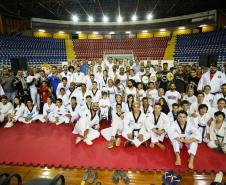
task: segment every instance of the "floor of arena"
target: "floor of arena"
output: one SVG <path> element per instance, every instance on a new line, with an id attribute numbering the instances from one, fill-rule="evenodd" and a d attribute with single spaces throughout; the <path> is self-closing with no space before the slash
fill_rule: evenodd
<path id="1" fill-rule="evenodd" d="M 63 174 L 66 179 L 66 185 L 80 185 L 82 180 L 83 172 L 84 174 L 84 169 L 68 168 L 52 168 L 42 167 L 22 166 L 0 165 L 0 171 L 3 171 L 7 173 L 16 173 L 20 174 L 24 182 L 28 181 L 35 178 L 52 178 L 58 174 Z M 130 179 L 130 185 L 162 185 L 162 175 L 165 173 L 162 171 L 143 172 L 135 171 L 128 171 L 128 175 Z M 175 172 L 176 175 L 182 175 L 182 181 L 179 185 L 209 185 L 213 181 L 215 177 L 215 173 L 199 173 L 189 171 L 185 172 Z M 112 178 L 111 180 L 113 171 L 111 170 L 97 170 L 98 174 L 98 179 L 94 182 L 100 182 L 104 185 L 113 185 Z M 121 180 L 118 185 L 124 184 Z M 224 177 L 223 182 L 226 182 L 226 177 Z M 13 180 L 12 183 L 13 185 Z"/>

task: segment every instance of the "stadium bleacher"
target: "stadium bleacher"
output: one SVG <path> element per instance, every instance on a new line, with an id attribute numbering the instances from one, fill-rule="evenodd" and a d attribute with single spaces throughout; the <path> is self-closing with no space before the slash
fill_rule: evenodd
<path id="1" fill-rule="evenodd" d="M 66 55 L 65 42 L 63 39 L 45 38 L 39 38 L 24 36 L 12 36 L 0 35 L 0 61 L 7 65 L 9 64 L 11 59 L 14 58 L 24 57 L 27 58 L 28 64 L 32 65 L 44 63 L 46 62 L 51 64 L 55 64 L 59 62 L 66 61 L 67 59 Z"/>
<path id="2" fill-rule="evenodd" d="M 201 55 L 206 55 L 204 54 L 213 55 L 217 55 L 218 57 L 218 62 L 221 62 L 226 60 L 226 31 L 213 31 L 215 32 L 197 33 L 182 35 L 177 35 L 176 45 L 174 54 L 174 58 L 175 60 L 179 60 L 181 62 L 198 62 Z"/>
<path id="3" fill-rule="evenodd" d="M 103 55 L 105 51 L 114 50 L 132 50 L 133 54 L 134 54 L 135 58 L 142 60 L 148 59 L 159 60 L 163 59 L 165 50 L 166 49 L 169 38 L 170 37 L 154 37 L 156 38 L 144 39 L 129 39 L 121 40 L 113 39 L 91 40 L 93 39 L 81 40 L 73 40 L 75 53 L 77 59 L 92 59 L 103 58 Z"/>

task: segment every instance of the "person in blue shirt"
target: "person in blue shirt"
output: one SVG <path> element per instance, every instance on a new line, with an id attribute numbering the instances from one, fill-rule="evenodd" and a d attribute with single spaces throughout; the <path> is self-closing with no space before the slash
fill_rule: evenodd
<path id="1" fill-rule="evenodd" d="M 58 76 L 57 68 L 58 67 L 54 66 L 52 68 L 52 73 L 47 77 L 47 81 L 48 81 L 52 90 L 54 97 L 56 97 L 56 93 L 57 87 L 60 82 L 60 80 Z"/>
<path id="2" fill-rule="evenodd" d="M 86 75 L 89 68 L 90 67 L 88 63 L 86 62 L 88 61 L 83 61 L 83 63 L 80 67 L 81 72 L 85 75 Z"/>

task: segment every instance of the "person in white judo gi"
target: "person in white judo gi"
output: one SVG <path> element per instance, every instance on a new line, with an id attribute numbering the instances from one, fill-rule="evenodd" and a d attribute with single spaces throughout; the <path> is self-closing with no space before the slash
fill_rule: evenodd
<path id="1" fill-rule="evenodd" d="M 47 101 L 44 105 L 43 108 L 43 114 L 42 114 L 38 117 L 39 119 L 42 123 L 46 122 L 50 122 L 49 121 L 51 117 L 51 115 L 52 117 L 56 106 L 54 102 L 53 104 L 53 100 L 50 96 L 49 98 L 48 96 Z"/>
<path id="2" fill-rule="evenodd" d="M 218 151 L 224 151 L 222 152 L 226 153 L 226 127 L 225 114 L 223 112 L 219 111 L 218 110 L 215 114 L 215 120 L 211 123 L 210 130 L 210 139 L 208 143 L 208 147 L 212 149 L 214 149 Z"/>
<path id="3" fill-rule="evenodd" d="M 153 108 L 152 107 L 149 103 L 149 101 L 147 97 L 143 97 L 142 100 L 142 105 L 141 110 L 146 116 L 146 117 L 151 113 L 153 112 Z"/>
<path id="4" fill-rule="evenodd" d="M 175 165 L 181 165 L 180 150 L 184 144 L 187 146 L 189 155 L 190 155 L 188 163 L 188 167 L 191 169 L 195 168 L 194 167 L 194 158 L 196 154 L 198 146 L 198 143 L 202 141 L 202 137 L 200 132 L 199 131 L 194 125 L 192 122 L 188 122 L 187 119 L 187 113 L 184 111 L 179 111 L 177 121 L 176 121 L 172 124 L 171 125 L 168 130 L 168 135 L 172 143 L 173 147 L 176 157 Z"/>
<path id="5" fill-rule="evenodd" d="M 99 109 L 99 106 L 97 102 L 92 102 L 91 107 L 91 109 L 88 109 L 83 113 L 78 121 L 75 126 L 72 133 L 74 134 L 78 134 L 81 135 L 77 137 L 75 143 L 77 144 L 82 141 L 86 143 L 87 145 L 91 145 L 93 144 L 93 140 L 99 137 L 100 136 L 99 129 L 100 128 L 99 121 L 100 121 L 98 113 Z"/>
<path id="6" fill-rule="evenodd" d="M 137 147 L 139 147 L 139 146 L 150 138 L 150 134 L 146 131 L 145 126 L 145 122 L 147 121 L 146 116 L 143 112 L 142 114 L 140 103 L 138 102 L 134 102 L 133 105 L 133 110 L 125 115 L 124 122 L 124 129 L 122 135 L 127 141 L 126 140 L 125 146 L 129 146 L 134 145 Z"/>
<path id="7" fill-rule="evenodd" d="M 57 125 L 64 124 L 62 123 L 68 124 L 70 122 L 69 115 L 68 111 L 67 110 L 63 104 L 62 103 L 62 99 L 56 99 L 56 105 L 51 116 L 50 116 L 49 120 L 51 123 L 55 123 Z"/>
<path id="8" fill-rule="evenodd" d="M 113 148 L 115 146 L 120 146 L 121 140 L 119 136 L 120 134 L 121 136 L 124 126 L 124 118 L 125 114 L 122 110 L 122 105 L 120 104 L 116 104 L 116 112 L 113 112 L 112 118 L 112 122 L 111 127 L 104 129 L 101 130 L 101 133 L 106 140 L 109 141 L 107 147 L 109 148 Z"/>
<path id="9" fill-rule="evenodd" d="M 1 98 L 0 107 L 0 124 L 4 122 L 4 121 L 8 119 L 8 115 L 12 113 L 13 111 L 13 106 L 11 102 L 9 102 L 7 96 L 3 95 Z"/>
<path id="10" fill-rule="evenodd" d="M 33 103 L 32 99 L 28 99 L 26 102 L 26 105 L 24 111 L 24 115 L 22 117 L 18 118 L 18 121 L 23 122 L 21 123 L 29 124 L 35 121 L 39 120 L 40 116 L 38 112 L 38 109 L 36 105 L 34 104 Z"/>
<path id="11" fill-rule="evenodd" d="M 71 99 L 70 104 L 66 107 L 69 113 L 70 117 L 70 121 L 71 123 L 75 123 L 79 118 L 80 117 L 79 115 L 79 111 L 80 107 L 77 103 L 77 101 L 76 97 L 71 97 Z"/>
<path id="12" fill-rule="evenodd" d="M 209 141 L 209 128 L 208 121 L 210 120 L 211 116 L 208 112 L 208 106 L 204 104 L 200 104 L 202 105 L 199 105 L 198 109 L 198 113 L 195 114 L 191 119 L 192 121 L 199 130 L 202 135 L 202 141 L 207 142 Z"/>
<path id="13" fill-rule="evenodd" d="M 145 124 L 146 129 L 147 129 L 150 134 L 151 138 L 151 142 L 150 147 L 153 148 L 154 148 L 156 144 L 160 149 L 165 150 L 165 146 L 161 143 L 164 139 L 169 126 L 170 126 L 170 123 L 166 114 L 162 112 L 161 113 L 162 108 L 160 103 L 155 103 L 154 107 L 154 111 L 147 115 L 147 121 Z"/>
<path id="14" fill-rule="evenodd" d="M 25 107 L 24 102 L 23 104 L 19 96 L 16 96 L 13 101 L 14 101 L 14 109 L 8 116 L 8 121 L 6 125 L 3 127 L 7 128 L 11 128 L 13 126 L 14 122 L 18 121 L 18 119 L 22 117 L 24 114 Z"/>

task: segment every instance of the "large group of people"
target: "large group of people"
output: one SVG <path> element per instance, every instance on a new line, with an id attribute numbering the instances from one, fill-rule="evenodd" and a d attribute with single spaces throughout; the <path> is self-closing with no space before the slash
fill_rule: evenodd
<path id="1" fill-rule="evenodd" d="M 182 65 L 175 61 L 173 67 L 169 68 L 168 63 L 152 65 L 151 61 L 146 61 L 115 59 L 109 57 L 108 59 L 89 62 L 85 61 L 81 61 L 60 67 L 52 66 L 50 72 L 32 66 L 26 74 L 22 71 L 18 70 L 15 75 L 7 68 L 2 69 L 0 80 L 0 93 L 1 97 L 0 108 L 0 124 L 6 128 L 11 128 L 16 122 L 28 124 L 38 120 L 39 122 L 57 124 L 74 124 L 73 134 L 77 134 L 75 143 L 83 142 L 88 145 L 92 145 L 95 139 L 102 135 L 107 141 L 107 147 L 110 148 L 116 147 L 121 145 L 121 137 L 125 138 L 124 146 L 149 147 L 151 148 L 158 147 L 165 151 L 164 139 L 168 137 L 172 144 L 176 158 L 175 165 L 181 165 L 180 150 L 183 145 L 187 145 L 189 156 L 188 167 L 192 169 L 194 160 L 199 143 L 205 142 L 209 148 L 217 150 L 226 153 L 226 81 L 225 72 L 219 71 L 215 64 L 211 65 L 205 72 L 200 66 Z M 107 128 L 100 126 L 103 122 L 100 120 L 105 120 L 109 124 Z"/>

